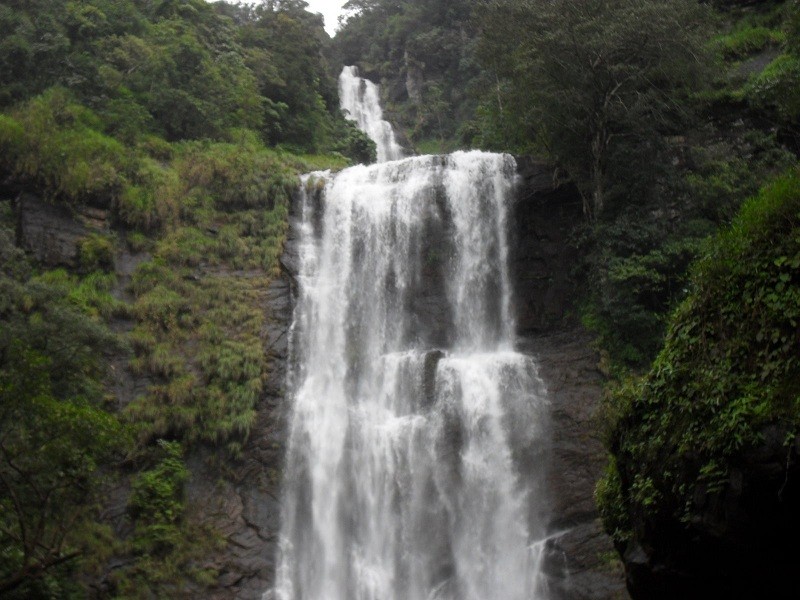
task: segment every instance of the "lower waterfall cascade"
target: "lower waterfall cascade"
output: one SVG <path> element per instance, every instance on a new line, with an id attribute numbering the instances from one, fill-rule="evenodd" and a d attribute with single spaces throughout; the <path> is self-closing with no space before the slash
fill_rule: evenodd
<path id="1" fill-rule="evenodd" d="M 548 443 L 547 396 L 533 359 L 514 350 L 513 300 L 508 271 L 507 213 L 514 196 L 516 165 L 512 156 L 472 151 L 443 156 L 422 156 L 304 176 L 297 226 L 300 232 L 299 287 L 291 332 L 290 415 L 282 500 L 282 520 L 276 585 L 264 597 L 285 600 L 541 600 L 547 596 L 542 567 L 547 509 L 544 476 Z"/>

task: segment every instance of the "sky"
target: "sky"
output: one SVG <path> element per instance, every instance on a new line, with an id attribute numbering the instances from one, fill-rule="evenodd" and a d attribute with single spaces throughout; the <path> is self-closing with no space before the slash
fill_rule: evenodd
<path id="1" fill-rule="evenodd" d="M 348 0 L 305 0 L 309 3 L 309 12 L 319 12 L 323 14 L 325 21 L 325 29 L 332 37 L 338 24 L 338 17 L 342 12 L 342 7 Z"/>
<path id="2" fill-rule="evenodd" d="M 325 21 L 325 29 L 332 37 L 338 24 L 338 16 L 343 12 L 342 7 L 348 0 L 304 0 L 309 4 L 308 11 L 316 13 L 322 13 Z M 249 4 L 257 4 L 261 0 L 240 0 Z"/>

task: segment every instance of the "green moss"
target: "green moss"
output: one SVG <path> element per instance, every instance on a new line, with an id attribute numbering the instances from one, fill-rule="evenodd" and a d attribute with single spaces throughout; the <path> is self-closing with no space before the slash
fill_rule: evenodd
<path id="1" fill-rule="evenodd" d="M 760 26 L 752 26 L 738 29 L 731 33 L 715 38 L 712 42 L 712 46 L 726 58 L 742 58 L 756 53 L 770 47 L 778 47 L 786 41 L 786 35 L 783 31 Z"/>
<path id="2" fill-rule="evenodd" d="M 323 171 L 324 170 L 338 171 L 350 165 L 351 161 L 341 154 L 334 153 L 332 154 L 308 154 L 292 155 L 284 154 L 281 158 L 286 160 L 299 172 Z"/>
<path id="3" fill-rule="evenodd" d="M 427 155 L 428 154 L 446 154 L 454 151 L 459 148 L 459 144 L 452 140 L 444 140 L 436 138 L 432 138 L 428 139 L 422 139 L 415 142 L 415 147 L 418 153 Z"/>

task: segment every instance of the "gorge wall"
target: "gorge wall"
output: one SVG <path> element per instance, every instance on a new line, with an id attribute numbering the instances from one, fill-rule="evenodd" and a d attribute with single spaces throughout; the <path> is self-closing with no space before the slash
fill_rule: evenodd
<path id="1" fill-rule="evenodd" d="M 551 401 L 552 464 L 547 476 L 553 504 L 546 567 L 551 598 L 608 600 L 627 597 L 619 563 L 613 559 L 611 542 L 601 531 L 593 501 L 593 485 L 601 470 L 604 456 L 600 442 L 593 436 L 592 416 L 601 392 L 602 376 L 597 369 L 598 356 L 591 348 L 591 338 L 570 314 L 572 293 L 570 273 L 577 252 L 569 244 L 569 233 L 582 217 L 580 200 L 570 187 L 554 185 L 549 166 L 527 159 L 518 159 L 521 185 L 510 213 L 510 269 L 521 350 L 535 355 Z M 298 266 L 298 207 L 296 202 L 290 214 L 290 226 L 280 263 L 281 272 L 264 291 L 260 301 L 269 318 L 262 334 L 263 347 L 270 360 L 270 376 L 259 406 L 257 421 L 240 461 L 227 464 L 222 470 L 212 462 L 213 448 L 195 451 L 187 460 L 192 473 L 187 489 L 187 503 L 194 518 L 218 531 L 225 543 L 208 554 L 204 564 L 220 573 L 212 587 L 192 592 L 216 599 L 258 600 L 274 580 L 279 520 L 279 490 L 283 463 L 287 406 L 284 399 L 289 337 Z M 58 209 L 32 195 L 20 194 L 17 200 L 19 243 L 47 265 L 74 265 L 77 242 L 91 230 L 109 231 L 109 221 L 98 214 L 84 215 Z M 133 268 L 148 256 L 125 251 L 114 257 L 120 283 L 117 292 L 123 298 Z M 115 388 L 122 400 L 139 394 L 149 383 L 132 375 L 119 363 Z M 126 492 L 123 485 L 109 514 L 123 530 Z"/>
<path id="2" fill-rule="evenodd" d="M 511 274 L 514 287 L 520 349 L 533 354 L 539 366 L 539 374 L 547 387 L 551 408 L 551 462 L 548 482 L 551 495 L 553 521 L 550 525 L 549 558 L 546 567 L 550 574 L 552 599 L 628 599 L 621 564 L 599 520 L 593 497 L 595 483 L 605 464 L 605 450 L 596 435 L 595 412 L 602 393 L 603 376 L 598 368 L 599 354 L 592 348 L 593 337 L 580 325 L 574 313 L 575 288 L 570 274 L 578 258 L 577 249 L 569 242 L 575 227 L 583 219 L 580 196 L 570 185 L 558 185 L 550 165 L 522 156 L 518 160 L 521 184 L 511 217 Z"/>
<path id="3" fill-rule="evenodd" d="M 569 243 L 570 233 L 582 218 L 580 199 L 572 188 L 555 184 L 552 171 L 548 165 L 521 157 L 518 161 L 521 184 L 509 215 L 510 265 L 520 349 L 535 356 L 551 405 L 552 447 L 551 466 L 546 475 L 553 504 L 553 519 L 548 528 L 553 534 L 547 544 L 546 570 L 550 596 L 554 599 L 610 599 L 627 598 L 620 562 L 616 559 L 610 539 L 602 531 L 593 500 L 594 484 L 604 465 L 604 453 L 601 443 L 594 435 L 593 414 L 601 394 L 602 376 L 597 367 L 599 357 L 591 347 L 592 337 L 576 322 L 571 305 L 573 291 L 570 273 L 576 259 L 576 251 Z M 299 208 L 295 202 L 290 220 L 291 225 L 282 260 L 282 289 L 292 290 L 299 264 Z M 436 297 L 434 286 L 426 290 L 423 282 L 420 296 L 421 310 L 435 317 L 445 300 Z M 272 336 L 281 348 L 281 356 L 285 357 L 285 330 L 291 322 L 288 318 L 277 324 Z M 284 294 L 272 313 L 286 315 Z M 279 409 L 272 414 L 287 415 Z M 276 368 L 283 372 L 285 364 Z"/>

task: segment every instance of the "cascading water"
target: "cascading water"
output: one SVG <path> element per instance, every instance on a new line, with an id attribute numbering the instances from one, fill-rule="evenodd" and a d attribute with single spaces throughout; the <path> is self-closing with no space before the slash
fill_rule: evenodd
<path id="1" fill-rule="evenodd" d="M 378 86 L 370 81 L 358 76 L 358 69 L 354 66 L 345 66 L 339 77 L 339 90 L 341 107 L 348 115 L 350 119 L 355 121 L 360 129 L 366 133 L 377 145 L 377 162 L 382 162 L 400 159 L 404 156 L 403 149 L 396 141 L 393 129 L 389 123 L 384 120 L 379 100 Z"/>
<path id="2" fill-rule="evenodd" d="M 513 350 L 513 320 L 507 263 L 506 210 L 514 185 L 516 166 L 511 156 L 471 152 L 446 156 L 424 156 L 305 177 L 301 221 L 299 292 L 292 332 L 293 371 L 291 385 L 294 403 L 289 432 L 277 584 L 268 596 L 283 600 L 538 600 L 546 596 L 540 572 L 544 512 L 540 460 L 546 446 L 546 400 L 533 360 Z"/>

